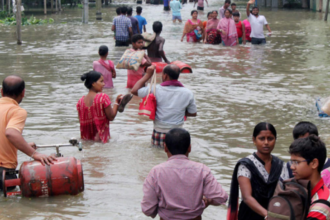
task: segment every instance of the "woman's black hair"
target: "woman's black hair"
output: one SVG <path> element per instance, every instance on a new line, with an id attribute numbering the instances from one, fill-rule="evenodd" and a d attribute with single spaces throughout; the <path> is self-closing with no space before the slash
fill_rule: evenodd
<path id="1" fill-rule="evenodd" d="M 91 89 L 93 84 L 94 83 L 96 82 L 101 78 L 102 74 L 96 71 L 91 71 L 87 73 L 86 73 L 81 76 L 81 80 L 84 81 L 84 84 L 86 88 Z"/>
<path id="2" fill-rule="evenodd" d="M 275 127 L 271 124 L 267 122 L 261 122 L 257 124 L 254 129 L 253 133 L 253 137 L 255 138 L 259 135 L 261 131 L 268 130 L 275 136 L 275 140 L 277 137 L 277 133 Z"/>
<path id="3" fill-rule="evenodd" d="M 213 12 L 208 12 L 207 17 L 208 18 Z"/>
<path id="4" fill-rule="evenodd" d="M 237 11 L 232 14 L 234 18 L 235 17 L 240 17 L 239 11 L 238 13 Z"/>
<path id="5" fill-rule="evenodd" d="M 213 10 L 212 13 L 215 12 L 218 14 L 218 11 L 217 10 Z"/>
<path id="6" fill-rule="evenodd" d="M 232 13 L 232 11 L 231 10 L 227 8 L 226 10 L 225 8 L 224 14 L 227 10 L 231 15 Z"/>
<path id="7" fill-rule="evenodd" d="M 192 10 L 191 12 L 191 16 L 196 12 L 198 15 L 198 11 L 196 10 Z"/>

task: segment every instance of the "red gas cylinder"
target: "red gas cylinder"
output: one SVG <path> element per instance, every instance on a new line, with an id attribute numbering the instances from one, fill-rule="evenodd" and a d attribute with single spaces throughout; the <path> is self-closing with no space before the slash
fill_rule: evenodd
<path id="1" fill-rule="evenodd" d="M 80 161 L 73 157 L 59 157 L 54 163 L 49 166 L 47 165 L 43 166 L 39 161 L 24 162 L 21 166 L 19 172 L 19 178 L 11 180 L 5 180 L 3 174 L 3 182 L 4 196 L 21 194 L 25 197 L 44 197 L 60 195 L 66 194 L 75 195 L 79 193 L 84 191 L 84 185 L 83 172 L 82 165 Z M 20 186 L 21 192 L 7 192 L 7 187 L 16 186 Z"/>
<path id="2" fill-rule="evenodd" d="M 192 69 L 189 65 L 184 63 L 180 61 L 174 61 L 172 62 L 171 63 L 171 64 L 175 64 L 176 65 L 180 68 L 182 74 L 183 73 L 192 73 Z"/>
<path id="3" fill-rule="evenodd" d="M 156 73 L 162 73 L 163 69 L 168 65 L 167 63 L 159 62 L 152 62 L 152 66 L 153 64 L 156 68 Z"/>

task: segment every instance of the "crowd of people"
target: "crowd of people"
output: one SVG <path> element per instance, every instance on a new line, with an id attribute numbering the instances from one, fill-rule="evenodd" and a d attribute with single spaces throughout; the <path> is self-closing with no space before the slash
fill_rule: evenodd
<path id="1" fill-rule="evenodd" d="M 305 220 L 330 219 L 330 162 L 327 157 L 326 146 L 319 137 L 317 127 L 309 122 L 298 122 L 293 131 L 294 140 L 288 149 L 291 157 L 290 161 L 286 163 L 271 153 L 276 145 L 277 133 L 275 128 L 271 123 L 263 122 L 256 125 L 252 134 L 252 140 L 257 152 L 238 161 L 233 172 L 229 196 L 213 175 L 210 168 L 201 163 L 194 162 L 188 159 L 191 148 L 191 136 L 183 127 L 186 117 L 197 117 L 197 108 L 193 93 L 179 81 L 180 68 L 168 60 L 163 49 L 165 41 L 160 35 L 164 26 L 160 21 L 153 22 L 154 39 L 149 45 L 138 70 L 127 70 L 127 88 L 131 88 L 130 93 L 125 95 L 119 94 L 113 104 L 108 95 L 102 92 L 103 88 L 114 88 L 113 80 L 117 74 L 113 62 L 107 59 L 109 48 L 103 45 L 99 47 L 99 60 L 93 62 L 93 70 L 80 76 L 89 92 L 80 98 L 76 106 L 79 118 L 81 139 L 107 143 L 110 138 L 110 122 L 115 119 L 118 111 L 122 112 L 134 95 L 143 98 L 149 95 L 149 87 L 144 85 L 155 75 L 155 67 L 152 62 L 164 62 L 168 64 L 161 73 L 162 82 L 150 90 L 155 94 L 157 105 L 151 140 L 151 145 L 163 148 L 168 158 L 167 161 L 154 167 L 147 176 L 143 185 L 143 196 L 141 207 L 144 214 L 153 217 L 159 215 L 162 220 L 176 219 L 186 219 L 201 220 L 203 211 L 210 205 L 224 205 L 229 198 L 227 220 L 257 220 L 267 219 L 269 214 L 268 204 L 279 184 L 293 178 L 297 181 L 305 180 L 310 182 L 311 196 Z M 249 8 L 253 1 L 248 2 L 246 9 L 248 20 L 240 21 L 241 15 L 234 4 L 227 0 L 219 11 L 209 12 L 205 23 L 198 19 L 198 11 L 194 10 L 191 13 L 192 18 L 185 23 L 181 41 L 186 37 L 188 42 L 204 41 L 204 43 L 231 46 L 250 41 L 254 44 L 267 43 L 263 34 L 263 25 L 272 33 L 264 16 L 260 15 L 258 7 Z M 19 105 L 25 95 L 25 81 L 18 76 L 7 76 L 2 83 L 0 106 L 0 171 L 5 170 L 7 179 L 17 178 L 15 172 L 17 164 L 17 149 L 45 165 L 50 165 L 57 159 L 52 156 L 41 154 L 36 151 L 36 145 L 25 141 L 22 134 L 27 114 Z M 131 51 L 144 50 L 144 38 L 142 33 L 146 31 L 147 20 L 141 16 L 142 7 L 136 7 L 137 16 L 132 16 L 132 8 L 121 7 L 117 9 L 118 16 L 114 20 L 112 29 L 115 33 L 116 46 L 127 46 L 132 43 Z M 173 10 L 173 21 L 183 21 L 180 12 L 182 7 L 180 1 L 172 0 L 166 7 Z M 198 2 L 198 10 L 204 10 L 203 0 Z M 241 192 L 242 200 L 239 206 L 239 191 Z"/>

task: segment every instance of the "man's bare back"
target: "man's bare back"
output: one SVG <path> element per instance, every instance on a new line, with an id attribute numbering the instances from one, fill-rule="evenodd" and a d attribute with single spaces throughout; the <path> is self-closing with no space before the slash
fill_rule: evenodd
<path id="1" fill-rule="evenodd" d="M 152 62 L 163 62 L 163 58 L 164 60 L 164 62 L 169 63 L 169 62 L 167 59 L 163 50 L 164 42 L 165 44 L 165 39 L 161 37 L 161 36 L 157 34 L 154 40 L 149 46 L 147 49 L 149 58 L 150 58 Z"/>

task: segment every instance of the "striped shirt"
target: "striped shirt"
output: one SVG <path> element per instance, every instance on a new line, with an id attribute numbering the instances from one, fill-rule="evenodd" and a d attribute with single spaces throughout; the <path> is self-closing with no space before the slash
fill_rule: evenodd
<path id="1" fill-rule="evenodd" d="M 132 27 L 132 24 L 130 19 L 123 15 L 121 15 L 116 17 L 115 16 L 113 23 L 115 26 L 115 37 L 117 41 L 122 41 L 124 42 L 128 40 L 129 38 L 129 27 Z"/>
<path id="2" fill-rule="evenodd" d="M 321 179 L 313 189 L 311 193 L 312 198 L 311 203 L 311 204 L 307 218 L 307 220 L 330 220 L 330 208 L 326 201 L 330 202 L 330 191 L 324 184 L 324 182 L 322 178 Z M 319 201 L 321 202 L 317 202 L 317 200 L 322 200 L 325 202 Z"/>

